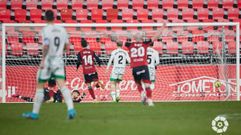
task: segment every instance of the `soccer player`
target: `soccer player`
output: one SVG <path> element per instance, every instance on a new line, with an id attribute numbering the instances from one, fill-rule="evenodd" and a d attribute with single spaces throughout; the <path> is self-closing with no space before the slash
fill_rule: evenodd
<path id="1" fill-rule="evenodd" d="M 96 101 L 97 103 L 97 99 L 96 97 L 93 89 L 91 85 L 92 82 L 94 82 L 94 84 L 97 88 L 99 87 L 103 87 L 103 84 L 99 81 L 98 77 L 98 73 L 97 72 L 94 63 L 94 61 L 95 59 L 100 67 L 101 61 L 98 56 L 97 56 L 93 50 L 89 49 L 89 47 L 87 41 L 83 38 L 82 37 L 81 44 L 83 48 L 84 49 L 80 51 L 77 55 L 77 60 L 78 58 L 76 65 L 77 63 L 77 71 L 81 63 L 82 65 L 83 71 L 85 82 L 88 86 L 88 90 L 91 96 L 95 103 Z"/>
<path id="2" fill-rule="evenodd" d="M 112 62 L 113 62 L 113 66 L 110 78 L 111 84 L 111 91 L 112 89 L 111 95 L 114 102 L 119 102 L 120 98 L 119 99 L 120 93 L 119 86 L 119 82 L 122 81 L 122 77 L 125 71 L 126 64 L 127 62 L 130 63 L 130 59 L 128 53 L 128 52 L 123 49 L 122 48 L 123 43 L 121 42 L 117 42 L 117 49 L 114 50 L 111 54 L 111 56 L 108 63 L 106 71 L 107 72 Z"/>
<path id="3" fill-rule="evenodd" d="M 146 33 L 140 32 L 139 32 L 134 35 L 135 41 L 132 42 L 130 37 L 128 37 L 125 45 L 128 49 L 129 50 L 129 54 L 131 61 L 130 66 L 131 64 L 132 69 L 132 73 L 138 90 L 140 93 L 141 97 L 141 101 L 145 104 L 147 103 L 148 106 L 154 106 L 154 104 L 152 100 L 152 91 L 150 87 L 151 82 L 148 68 L 147 57 L 147 48 L 153 43 L 152 41 L 156 40 L 159 36 L 161 32 L 159 31 L 157 35 L 150 39 L 146 39 L 144 34 Z M 144 89 L 142 87 L 142 83 L 143 84 L 145 88 L 145 92 Z"/>
<path id="4" fill-rule="evenodd" d="M 65 85 L 65 79 L 64 62 L 62 58 L 64 49 L 65 49 L 68 44 L 68 36 L 66 31 L 63 27 L 55 25 L 53 22 L 54 20 L 54 12 L 50 10 L 46 10 L 45 17 L 47 24 L 48 25 L 44 27 L 42 31 L 43 45 L 43 54 L 37 76 L 37 81 L 38 81 L 35 95 L 34 100 L 33 108 L 32 112 L 23 113 L 23 117 L 27 118 L 34 119 L 34 120 L 39 118 L 39 113 L 41 105 L 44 99 L 44 92 L 43 90 L 45 82 L 46 82 L 52 77 L 56 78 L 56 81 L 64 98 L 65 102 L 67 106 L 67 115 L 69 119 L 73 119 L 75 117 L 76 113 L 73 104 L 70 91 Z"/>
<path id="5" fill-rule="evenodd" d="M 148 68 L 150 76 L 150 79 L 151 83 L 150 88 L 153 90 L 155 87 L 154 83 L 155 83 L 156 74 L 156 70 L 157 66 L 160 62 L 159 54 L 158 51 L 157 51 L 153 48 L 153 44 L 149 44 L 151 45 L 147 48 L 147 56 Z"/>

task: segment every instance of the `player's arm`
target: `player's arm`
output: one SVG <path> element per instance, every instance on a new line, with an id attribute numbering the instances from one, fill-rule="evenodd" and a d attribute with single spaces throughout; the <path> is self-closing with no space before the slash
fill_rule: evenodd
<path id="1" fill-rule="evenodd" d="M 166 23 L 163 23 L 161 30 L 159 30 L 155 36 L 150 39 L 153 41 L 154 41 L 159 38 L 162 33 L 162 32 L 166 26 Z"/>
<path id="2" fill-rule="evenodd" d="M 108 70 L 114 58 L 114 53 L 112 51 L 111 56 L 108 62 L 106 70 Z"/>
<path id="3" fill-rule="evenodd" d="M 159 54 L 157 51 L 155 54 L 155 67 L 157 70 L 157 66 L 160 64 L 160 59 Z"/>
<path id="4" fill-rule="evenodd" d="M 49 49 L 49 45 L 50 41 L 48 37 L 46 37 L 42 36 L 44 37 L 43 41 L 43 45 L 42 54 L 43 52 L 42 57 L 40 65 L 40 68 L 43 69 L 45 65 L 44 66 L 45 59 L 47 55 Z"/>
<path id="5" fill-rule="evenodd" d="M 81 64 L 81 56 L 80 51 L 77 55 L 76 70 L 78 70 L 78 69 Z"/>
<path id="6" fill-rule="evenodd" d="M 129 62 L 131 61 L 128 53 L 126 51 L 126 55 L 127 63 L 131 63 Z"/>
<path id="7" fill-rule="evenodd" d="M 101 65 L 101 61 L 99 57 L 94 53 L 94 57 L 99 66 Z"/>

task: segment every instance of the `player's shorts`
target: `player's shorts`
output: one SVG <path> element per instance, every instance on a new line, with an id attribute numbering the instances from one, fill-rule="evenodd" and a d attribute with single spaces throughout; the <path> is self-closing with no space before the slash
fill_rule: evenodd
<path id="1" fill-rule="evenodd" d="M 110 81 L 114 81 L 119 82 L 117 81 L 122 81 L 122 78 L 125 71 L 125 67 L 117 67 L 113 68 L 111 73 L 110 80 Z"/>
<path id="2" fill-rule="evenodd" d="M 85 83 L 90 83 L 96 81 L 98 81 L 98 76 L 97 72 L 93 72 L 95 73 L 85 74 L 84 75 Z"/>
<path id="3" fill-rule="evenodd" d="M 132 71 L 133 75 L 135 81 L 141 81 L 141 80 L 146 83 L 150 83 L 150 79 L 148 67 L 146 66 L 141 66 L 137 67 L 134 67 Z"/>
<path id="4" fill-rule="evenodd" d="M 150 77 L 150 81 L 153 82 L 155 82 L 156 76 L 156 71 L 155 67 L 148 67 Z"/>
<path id="5" fill-rule="evenodd" d="M 60 57 L 49 57 L 47 56 L 45 60 L 44 67 L 43 69 L 39 69 L 37 74 L 37 78 L 38 82 L 45 82 L 49 80 L 49 79 L 53 77 L 53 78 L 60 79 L 65 79 L 65 72 L 63 59 Z"/>

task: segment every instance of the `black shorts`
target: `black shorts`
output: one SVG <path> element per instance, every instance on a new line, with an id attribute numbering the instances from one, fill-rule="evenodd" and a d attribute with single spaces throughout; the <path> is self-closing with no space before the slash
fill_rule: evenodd
<path id="1" fill-rule="evenodd" d="M 96 81 L 98 81 L 98 76 L 97 72 L 93 72 L 95 73 L 88 74 L 84 74 L 85 83 L 90 83 Z"/>
<path id="2" fill-rule="evenodd" d="M 140 67 L 136 67 L 132 69 L 132 73 L 135 81 L 139 81 L 143 80 L 143 82 L 148 83 L 150 82 L 150 78 L 149 71 L 147 66 L 138 66 Z"/>

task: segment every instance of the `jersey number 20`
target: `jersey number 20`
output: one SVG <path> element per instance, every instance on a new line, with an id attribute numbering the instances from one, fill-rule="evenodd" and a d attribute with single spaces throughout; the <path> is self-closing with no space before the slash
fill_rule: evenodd
<path id="1" fill-rule="evenodd" d="M 133 48 L 129 51 L 131 51 L 131 57 L 135 58 L 136 57 L 143 57 L 145 55 L 145 51 L 144 47 L 139 47 L 141 48 Z"/>

